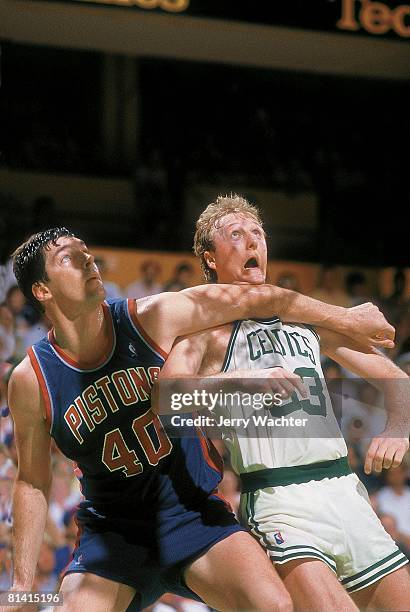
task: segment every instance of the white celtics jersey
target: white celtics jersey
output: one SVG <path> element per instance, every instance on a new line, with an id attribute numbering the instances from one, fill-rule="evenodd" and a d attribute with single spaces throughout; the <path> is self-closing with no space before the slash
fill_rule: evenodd
<path id="1" fill-rule="evenodd" d="M 218 407 L 220 415 L 229 416 L 223 429 L 223 438 L 230 450 L 232 466 L 238 474 L 268 468 L 289 467 L 336 459 L 347 455 L 347 449 L 335 417 L 321 367 L 319 337 L 314 330 L 301 324 L 284 324 L 277 317 L 270 320 L 249 320 L 235 323 L 228 347 L 223 368 L 224 372 L 242 369 L 264 369 L 280 366 L 300 376 L 309 393 L 305 400 L 296 390 L 289 399 L 278 400 L 277 405 L 255 409 L 255 403 L 242 401 L 234 408 Z M 248 425 L 244 419 L 241 426 L 235 428 L 236 418 L 251 419 Z M 296 427 L 291 424 L 303 424 Z"/>

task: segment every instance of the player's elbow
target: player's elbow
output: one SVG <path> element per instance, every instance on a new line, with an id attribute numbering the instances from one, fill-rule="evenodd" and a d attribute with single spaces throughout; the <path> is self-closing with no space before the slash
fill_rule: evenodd
<path id="1" fill-rule="evenodd" d="M 52 477 L 51 470 L 43 470 L 39 469 L 35 477 L 25 475 L 22 471 L 18 470 L 17 473 L 14 485 L 14 495 L 35 498 L 35 500 L 40 501 L 44 500 L 47 505 L 48 503 L 52 481 Z"/>

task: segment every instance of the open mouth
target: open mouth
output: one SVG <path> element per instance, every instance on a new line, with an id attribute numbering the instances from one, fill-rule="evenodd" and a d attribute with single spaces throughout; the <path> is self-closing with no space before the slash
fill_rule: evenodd
<path id="1" fill-rule="evenodd" d="M 245 269 L 258 268 L 259 268 L 259 265 L 255 257 L 252 257 L 247 260 L 244 266 Z"/>

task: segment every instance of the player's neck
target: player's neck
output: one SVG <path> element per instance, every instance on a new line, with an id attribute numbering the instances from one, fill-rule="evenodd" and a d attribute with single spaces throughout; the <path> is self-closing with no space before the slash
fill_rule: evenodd
<path id="1" fill-rule="evenodd" d="M 60 313 L 58 317 L 53 317 L 53 327 L 52 334 L 55 342 L 68 356 L 85 367 L 100 361 L 101 357 L 109 352 L 109 345 L 112 341 L 112 335 L 108 333 L 109 329 L 110 321 L 104 314 L 103 306 L 100 304 L 98 307 L 73 319 L 68 319 Z"/>

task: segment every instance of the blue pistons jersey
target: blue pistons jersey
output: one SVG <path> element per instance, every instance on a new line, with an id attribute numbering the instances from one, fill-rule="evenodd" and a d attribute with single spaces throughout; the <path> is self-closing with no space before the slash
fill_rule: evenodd
<path id="1" fill-rule="evenodd" d="M 110 332 L 110 351 L 102 361 L 86 371 L 67 356 L 56 343 L 52 332 L 28 351 L 44 400 L 49 431 L 62 453 L 74 461 L 84 497 L 76 512 L 78 531 L 76 546 L 65 573 L 90 573 L 134 588 L 137 592 L 127 612 L 134 612 L 150 605 L 166 592 L 197 598 L 185 585 L 184 568 L 216 544 L 242 529 L 226 502 L 216 492 L 222 476 L 222 466 L 217 452 L 199 428 L 188 427 L 175 438 L 163 426 L 161 420 L 150 409 L 150 391 L 166 356 L 145 333 L 138 320 L 134 299 L 106 302 L 103 307 Z"/>
<path id="2" fill-rule="evenodd" d="M 195 506 L 215 490 L 221 478 L 221 471 L 216 459 L 210 456 L 210 444 L 201 431 L 194 427 L 182 437 L 170 439 L 160 420 L 150 409 L 150 390 L 166 356 L 145 333 L 137 319 L 135 300 L 106 301 L 103 306 L 111 337 L 111 350 L 102 362 L 91 369 L 84 370 L 64 353 L 54 340 L 53 332 L 29 349 L 29 356 L 39 382 L 45 405 L 49 431 L 62 453 L 74 461 L 85 500 L 97 508 L 116 506 L 122 503 L 129 508 L 144 513 L 144 508 L 162 508 L 179 502 Z"/>

